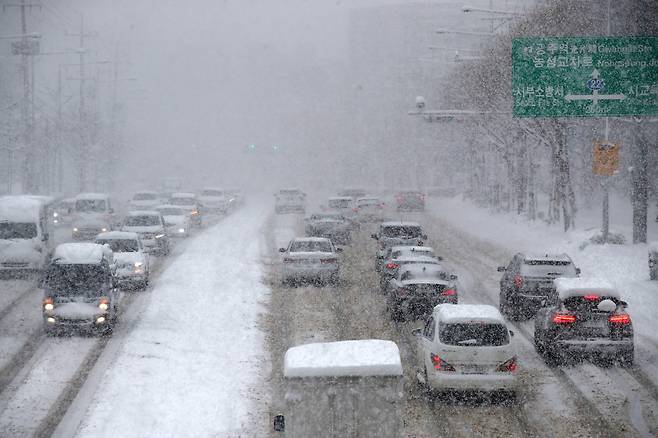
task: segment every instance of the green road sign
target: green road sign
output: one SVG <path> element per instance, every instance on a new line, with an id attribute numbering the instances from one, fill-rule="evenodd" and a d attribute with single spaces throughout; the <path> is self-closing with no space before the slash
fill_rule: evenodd
<path id="1" fill-rule="evenodd" d="M 517 117 L 590 117 L 644 115 L 658 115 L 658 37 L 534 37 L 530 38 L 514 38 L 512 42 L 512 78 L 513 114 Z"/>

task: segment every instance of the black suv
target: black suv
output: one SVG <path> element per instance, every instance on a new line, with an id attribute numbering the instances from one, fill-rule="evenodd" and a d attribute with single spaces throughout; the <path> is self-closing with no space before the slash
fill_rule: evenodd
<path id="1" fill-rule="evenodd" d="M 576 268 L 568 255 L 564 254 L 554 255 L 532 256 L 518 253 L 512 259 L 508 266 L 498 267 L 498 271 L 504 273 L 500 281 L 500 288 L 499 309 L 503 315 L 515 319 L 526 317 L 532 317 L 542 305 L 557 303 L 557 294 L 553 280 L 559 277 L 576 277 L 580 274 L 580 270 Z"/>

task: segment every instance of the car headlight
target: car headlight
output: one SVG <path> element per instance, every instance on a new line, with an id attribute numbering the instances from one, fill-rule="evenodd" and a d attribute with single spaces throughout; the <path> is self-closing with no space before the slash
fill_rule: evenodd
<path id="1" fill-rule="evenodd" d="M 143 264 L 143 262 L 135 262 L 134 265 L 135 268 L 138 268 L 142 266 Z"/>
<path id="2" fill-rule="evenodd" d="M 107 232 L 108 230 L 108 229 L 104 227 L 105 228 L 101 228 L 101 232 Z"/>
<path id="3" fill-rule="evenodd" d="M 44 309 L 48 311 L 52 310 L 54 309 L 54 305 L 51 303 L 47 303 L 44 305 Z"/>
<path id="4" fill-rule="evenodd" d="M 179 228 L 178 231 L 180 233 L 184 233 L 185 231 L 185 229 L 183 228 Z"/>
<path id="5" fill-rule="evenodd" d="M 54 212 L 53 215 L 53 217 L 58 217 L 59 216 L 57 212 Z"/>
<path id="6" fill-rule="evenodd" d="M 102 298 L 99 300 L 99 304 L 98 306 L 100 310 L 104 311 L 108 310 L 109 306 L 109 302 L 108 298 Z"/>
<path id="7" fill-rule="evenodd" d="M 156 237 L 154 238 L 159 239 L 165 236 L 165 234 L 159 234 L 154 236 Z"/>
<path id="8" fill-rule="evenodd" d="M 74 227 L 73 230 L 74 232 L 78 232 L 80 230 L 76 227 Z"/>
<path id="9" fill-rule="evenodd" d="M 96 324 L 103 324 L 105 321 L 105 317 L 101 316 L 96 319 Z"/>

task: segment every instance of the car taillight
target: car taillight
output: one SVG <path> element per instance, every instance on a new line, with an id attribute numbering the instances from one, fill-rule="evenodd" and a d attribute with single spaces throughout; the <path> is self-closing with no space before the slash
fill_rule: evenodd
<path id="1" fill-rule="evenodd" d="M 388 269 L 395 269 L 399 268 L 399 264 L 391 262 L 390 262 L 385 265 L 385 267 Z"/>
<path id="2" fill-rule="evenodd" d="M 516 371 L 518 366 L 517 367 L 516 357 L 513 357 L 498 366 L 497 371 L 504 372 L 514 372 Z"/>
<path id="3" fill-rule="evenodd" d="M 553 317 L 552 321 L 556 324 L 568 324 L 575 323 L 577 318 L 573 315 L 569 314 L 558 313 L 553 316 Z"/>
<path id="4" fill-rule="evenodd" d="M 515 275 L 513 279 L 514 284 L 517 289 L 518 289 L 522 288 L 523 284 L 523 278 L 519 275 Z"/>
<path id="5" fill-rule="evenodd" d="M 582 297 L 587 301 L 596 301 L 600 299 L 601 298 L 597 295 L 593 294 L 589 294 Z"/>
<path id="6" fill-rule="evenodd" d="M 614 324 L 627 325 L 631 323 L 631 319 L 629 315 L 625 313 L 621 314 L 617 314 L 611 315 L 608 319 L 608 321 L 612 324 Z"/>
<path id="7" fill-rule="evenodd" d="M 335 258 L 330 258 L 328 259 L 321 259 L 321 264 L 330 264 L 337 263 L 337 259 Z"/>
<path id="8" fill-rule="evenodd" d="M 453 366 L 446 362 L 437 355 L 431 353 L 431 360 L 435 370 L 440 371 L 455 371 L 455 368 Z"/>
<path id="9" fill-rule="evenodd" d="M 457 294 L 455 290 L 453 289 L 448 289 L 441 292 L 442 297 L 443 296 L 454 296 Z"/>
<path id="10" fill-rule="evenodd" d="M 290 263 L 294 261 L 294 259 L 290 258 L 284 258 L 283 261 L 285 263 Z"/>

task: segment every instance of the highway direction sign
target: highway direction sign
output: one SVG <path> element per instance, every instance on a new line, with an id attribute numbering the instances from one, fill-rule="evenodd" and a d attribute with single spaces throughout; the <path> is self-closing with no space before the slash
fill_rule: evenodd
<path id="1" fill-rule="evenodd" d="M 514 38 L 512 42 L 512 82 L 513 114 L 517 117 L 595 117 L 637 115 L 658 115 L 658 37 L 533 37 L 529 38 Z"/>

